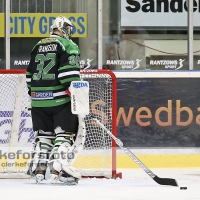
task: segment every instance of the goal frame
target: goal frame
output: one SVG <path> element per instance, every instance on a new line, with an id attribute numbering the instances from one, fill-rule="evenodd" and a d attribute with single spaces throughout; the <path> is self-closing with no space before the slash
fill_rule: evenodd
<path id="1" fill-rule="evenodd" d="M 81 70 L 81 74 L 108 74 L 112 79 L 112 119 L 112 132 L 115 137 L 117 134 L 116 124 L 116 120 L 117 112 L 116 113 L 117 107 L 117 80 L 115 75 L 111 70 L 97 69 L 90 69 L 86 70 Z M 116 164 L 117 154 L 116 155 L 117 149 L 116 142 L 112 139 L 112 179 L 121 178 L 122 178 L 122 173 L 120 172 L 117 173 L 117 168 Z M 26 74 L 26 70 L 24 69 L 0 69 L 0 74 Z M 93 178 L 91 177 L 102 178 L 106 178 L 103 176 L 86 176 L 88 177 L 83 176 L 83 178 L 89 178 L 87 177 Z M 2 177 L 0 173 L 0 178 L 3 178 L 4 176 Z M 21 173 L 19 177 L 23 177 L 21 175 Z M 15 174 L 17 175 L 16 172 Z M 5 172 L 4 174 L 6 174 Z M 6 175 L 5 177 L 7 177 Z M 9 178 L 11 178 L 10 176 Z"/>

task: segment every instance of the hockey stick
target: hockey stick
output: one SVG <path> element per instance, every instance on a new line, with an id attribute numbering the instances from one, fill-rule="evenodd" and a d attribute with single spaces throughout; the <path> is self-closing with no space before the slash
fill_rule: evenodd
<path id="1" fill-rule="evenodd" d="M 116 143 L 127 155 L 141 167 L 154 181 L 161 185 L 167 185 L 174 186 L 178 186 L 178 184 L 176 180 L 175 179 L 167 178 L 161 178 L 156 175 L 141 162 L 129 149 L 124 146 L 122 141 L 114 136 L 97 118 L 91 113 L 90 112 L 88 116 L 92 118 L 99 126 L 107 132 L 107 133 Z"/>
<path id="2" fill-rule="evenodd" d="M 106 131 L 106 132 L 116 143 L 127 155 L 141 167 L 154 181 L 161 185 L 165 185 L 178 186 L 178 182 L 174 179 L 168 178 L 161 178 L 156 175 L 141 162 L 129 149 L 124 146 L 122 141 L 114 136 L 92 113 L 90 113 L 89 110 L 89 86 L 88 82 L 74 81 L 73 80 L 70 87 L 70 91 L 68 90 L 64 91 L 70 96 L 71 96 L 71 101 L 72 113 L 75 114 L 82 115 L 82 117 L 88 116 L 94 120 L 100 127 Z"/>

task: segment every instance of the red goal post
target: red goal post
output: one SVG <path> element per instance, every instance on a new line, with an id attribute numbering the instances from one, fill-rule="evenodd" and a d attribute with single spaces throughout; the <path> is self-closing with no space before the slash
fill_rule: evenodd
<path id="1" fill-rule="evenodd" d="M 30 157 L 29 153 L 32 149 L 32 145 L 31 143 L 35 135 L 32 129 L 32 123 L 30 114 L 24 109 L 28 101 L 27 90 L 25 82 L 26 78 L 25 76 L 26 70 L 20 69 L 13 70 L 0 70 L 0 143 L 1 155 L 6 155 L 1 159 L 0 157 L 0 178 L 5 177 L 24 177 L 23 175 Z M 116 177 L 122 178 L 122 173 L 117 173 L 116 166 L 116 144 L 105 131 L 100 128 L 93 120 L 86 116 L 85 118 L 86 126 L 86 139 L 83 152 L 78 157 L 74 165 L 75 167 L 79 169 L 83 177 L 118 178 Z M 81 78 L 89 82 L 90 86 L 90 112 L 95 113 L 105 126 L 116 136 L 116 109 L 117 93 L 116 89 L 117 87 L 116 78 L 113 72 L 109 70 L 98 70 L 93 69 L 89 70 L 81 70 Z"/>

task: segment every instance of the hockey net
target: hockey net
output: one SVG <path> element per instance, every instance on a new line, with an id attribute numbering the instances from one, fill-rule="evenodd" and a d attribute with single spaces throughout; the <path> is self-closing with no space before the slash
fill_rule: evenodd
<path id="1" fill-rule="evenodd" d="M 31 154 L 32 144 L 35 134 L 32 129 L 32 123 L 30 113 L 25 108 L 28 101 L 27 89 L 25 81 L 25 70 L 0 70 L 0 178 L 26 178 L 25 173 Z M 116 144 L 105 131 L 96 124 L 87 116 L 85 117 L 86 129 L 86 139 L 83 150 L 79 155 L 74 164 L 75 167 L 79 169 L 83 177 L 99 177 L 114 178 L 121 177 L 121 173 L 116 173 Z M 110 70 L 82 70 L 81 75 L 83 80 L 89 81 L 90 87 L 90 92 L 89 96 L 90 102 L 90 112 L 94 113 L 103 124 L 115 135 L 116 133 L 116 77 Z"/>

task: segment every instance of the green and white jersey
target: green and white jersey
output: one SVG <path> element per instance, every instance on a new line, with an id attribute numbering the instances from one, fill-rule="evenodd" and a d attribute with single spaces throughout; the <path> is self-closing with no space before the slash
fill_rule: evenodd
<path id="1" fill-rule="evenodd" d="M 61 105 L 70 101 L 70 97 L 64 92 L 69 88 L 71 81 L 76 81 L 80 80 L 80 67 L 79 63 L 80 59 L 80 51 L 78 47 L 72 40 L 68 40 L 53 34 L 50 38 L 46 38 L 39 41 L 34 47 L 31 53 L 31 59 L 28 67 L 26 73 L 26 78 L 27 84 L 29 91 L 29 95 L 31 95 L 33 107 L 49 107 Z"/>

